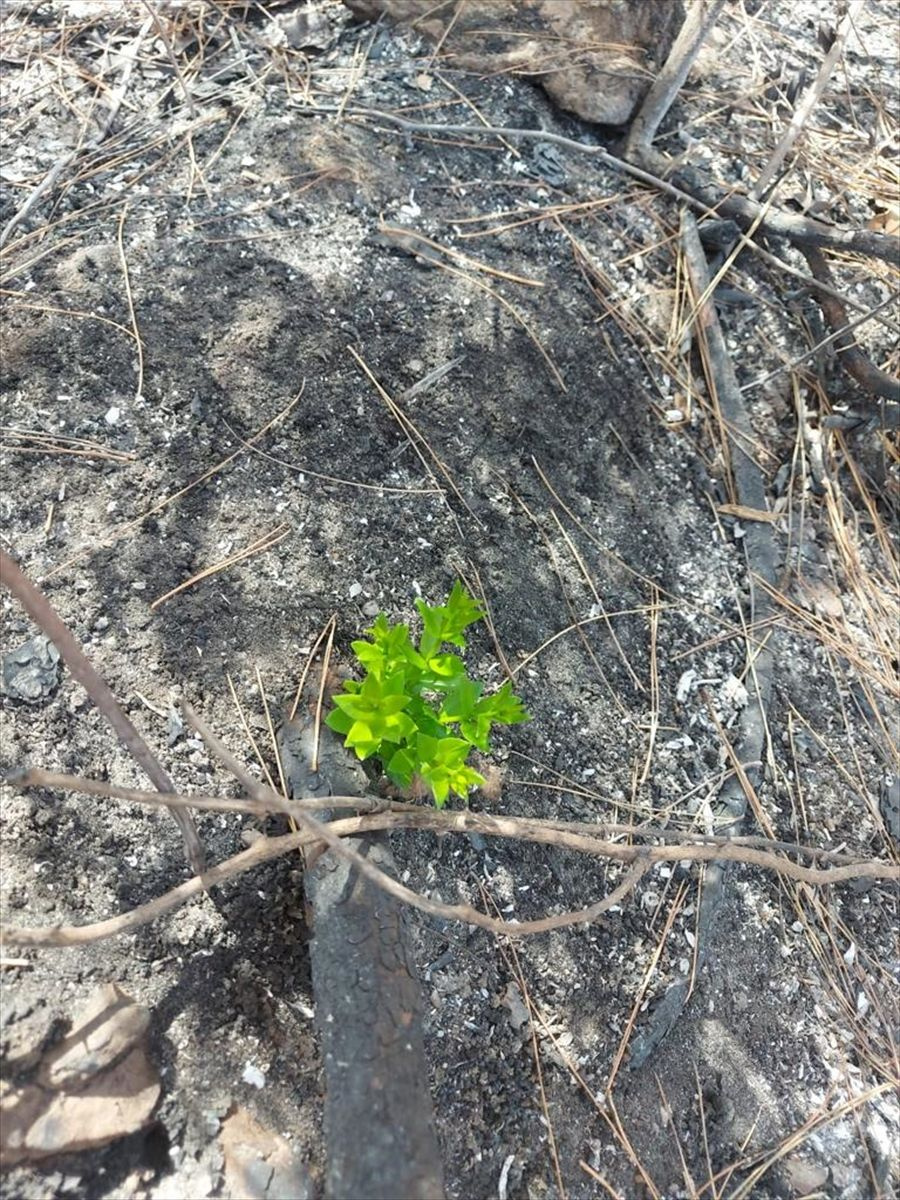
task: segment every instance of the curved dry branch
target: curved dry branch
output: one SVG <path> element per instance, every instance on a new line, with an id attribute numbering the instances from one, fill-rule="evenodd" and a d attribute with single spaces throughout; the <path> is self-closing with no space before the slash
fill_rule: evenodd
<path id="1" fill-rule="evenodd" d="M 162 793 L 125 787 L 79 776 L 73 776 L 31 767 L 9 773 L 4 781 L 18 790 L 37 788 L 77 792 L 153 807 L 183 807 L 207 811 L 245 813 L 259 816 L 280 813 L 291 816 L 301 812 L 321 810 L 323 802 L 322 797 L 306 797 L 287 801 L 275 791 L 261 786 L 265 798 L 228 798 L 199 794 Z M 850 853 L 752 835 L 725 836 L 661 826 L 567 821 L 556 818 L 528 818 L 508 816 L 501 819 L 517 829 L 557 831 L 598 839 L 622 836 L 646 841 L 654 839 L 680 845 L 743 846 L 784 853 L 814 860 L 854 865 L 864 860 Z M 418 804 L 366 795 L 327 795 L 328 808 L 334 810 L 352 810 L 357 813 L 422 813 Z M 441 811 L 431 817 L 438 832 L 457 815 L 453 812 Z M 469 810 L 468 817 L 476 821 L 483 815 Z M 488 814 L 485 819 L 497 820 Z"/>
<path id="2" fill-rule="evenodd" d="M 833 884 L 856 878 L 900 879 L 900 866 L 871 860 L 828 868 L 806 867 L 754 846 L 730 844 L 686 844 L 647 846 L 608 841 L 594 834 L 524 819 L 392 805 L 389 810 L 325 822 L 310 816 L 310 809 L 321 809 L 322 796 L 289 801 L 251 776 L 241 762 L 225 747 L 184 699 L 180 703 L 187 722 L 247 791 L 251 802 L 202 797 L 202 807 L 231 810 L 239 804 L 253 811 L 288 813 L 301 828 L 298 832 L 257 842 L 253 847 L 202 873 L 164 895 L 126 914 L 90 925 L 40 928 L 0 927 L 0 938 L 12 945 L 69 946 L 100 940 L 135 928 L 175 908 L 214 885 L 301 846 L 325 845 L 394 899 L 437 917 L 461 922 L 511 936 L 534 934 L 592 921 L 621 902 L 656 862 L 732 860 L 765 868 L 813 885 Z M 416 893 L 381 870 L 360 853 L 344 844 L 341 839 L 377 831 L 407 828 L 445 833 L 472 834 L 539 842 L 621 862 L 631 868 L 612 892 L 583 909 L 523 922 L 495 919 L 467 904 L 450 905 Z M 147 802 L 146 793 L 34 770 L 13 776 L 9 782 L 19 787 L 74 782 L 91 792 Z M 181 804 L 198 804 L 198 799 L 169 794 L 165 797 L 174 813 L 182 813 Z M 369 797 L 329 797 L 334 808 L 353 800 L 357 808 L 370 807 Z M 161 798 L 153 794 L 151 802 L 158 803 Z"/>
<path id="3" fill-rule="evenodd" d="M 1 926 L 0 939 L 9 945 L 62 947 L 89 943 L 128 932 L 176 908 L 208 888 L 292 850 L 324 841 L 370 880 L 397 899 L 432 916 L 454 920 L 508 936 L 523 936 L 590 922 L 623 901 L 647 871 L 660 862 L 728 860 L 771 870 L 789 878 L 819 886 L 861 878 L 900 880 L 900 867 L 877 860 L 830 868 L 805 867 L 754 847 L 727 845 L 630 846 L 557 829 L 542 828 L 522 819 L 493 817 L 482 814 L 421 809 L 405 812 L 386 812 L 339 819 L 323 826 L 298 808 L 294 816 L 316 827 L 276 838 L 262 839 L 255 845 L 154 900 L 120 916 L 89 925 L 32 928 Z M 450 905 L 418 894 L 376 868 L 362 856 L 340 844 L 340 839 L 378 831 L 402 829 L 489 836 L 537 842 L 619 861 L 631 867 L 622 882 L 606 896 L 583 909 L 524 922 L 497 920 L 468 905 Z M 321 796 L 311 801 L 321 807 Z"/>
<path id="4" fill-rule="evenodd" d="M 276 838 L 262 839 L 253 846 L 152 901 L 117 917 L 82 926 L 18 927 L 0 925 L 0 945 L 67 947 L 99 941 L 137 928 L 176 908 L 213 886 L 294 849 L 324 840 L 333 848 L 331 841 L 391 827 L 388 813 L 371 817 L 346 818 L 330 823 L 327 839 L 320 839 L 312 832 L 304 831 Z M 592 922 L 611 908 L 621 903 L 650 867 L 642 862 L 632 867 L 620 884 L 602 899 L 584 909 L 526 922 L 506 921 L 490 917 L 467 904 L 451 905 L 418 894 L 371 865 L 366 858 L 340 845 L 340 854 L 376 885 L 397 899 L 432 916 L 476 926 L 497 934 L 516 936 L 540 933 L 577 924 Z"/>

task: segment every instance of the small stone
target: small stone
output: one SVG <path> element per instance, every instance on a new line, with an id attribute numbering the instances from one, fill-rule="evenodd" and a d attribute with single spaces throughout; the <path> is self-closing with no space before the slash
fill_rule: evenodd
<path id="1" fill-rule="evenodd" d="M 828 1169 L 819 1164 L 810 1163 L 793 1155 L 785 1164 L 785 1173 L 795 1194 L 804 1195 L 820 1191 L 828 1183 Z"/>
<path id="2" fill-rule="evenodd" d="M 44 634 L 38 634 L 7 654 L 2 661 L 2 675 L 3 689 L 11 698 L 31 704 L 36 704 L 47 698 L 57 687 L 60 676 L 60 656 L 58 650 Z"/>
<path id="3" fill-rule="evenodd" d="M 242 1076 L 242 1080 L 252 1086 L 258 1089 L 262 1089 L 265 1085 L 266 1080 L 265 1075 L 258 1067 L 253 1064 L 248 1062 L 245 1066 Z"/>
<path id="4" fill-rule="evenodd" d="M 104 419 L 107 424 L 111 426 L 116 425 L 120 419 L 121 415 L 121 409 L 117 406 L 111 406 L 105 414 Z"/>
<path id="5" fill-rule="evenodd" d="M 349 589 L 349 598 L 354 599 L 362 593 L 362 585 L 355 581 L 354 580 Z"/>
<path id="6" fill-rule="evenodd" d="M 367 617 L 373 618 L 377 616 L 380 610 L 378 603 L 373 600 L 367 602 L 363 605 L 362 610 L 363 614 Z"/>

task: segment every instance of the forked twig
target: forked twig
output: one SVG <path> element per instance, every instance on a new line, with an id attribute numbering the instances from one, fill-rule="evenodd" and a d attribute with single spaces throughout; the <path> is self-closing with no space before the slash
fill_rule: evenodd
<path id="1" fill-rule="evenodd" d="M 329 823 L 323 823 L 302 810 L 293 814 L 301 832 L 311 833 L 312 839 L 321 841 L 356 868 L 370 881 L 395 898 L 432 915 L 479 926 L 493 932 L 514 935 L 544 932 L 574 924 L 592 921 L 626 896 L 649 866 L 641 862 L 634 867 L 620 886 L 603 899 L 583 910 L 526 922 L 508 922 L 488 917 L 469 905 L 447 905 L 422 896 L 387 875 L 362 855 L 344 845 Z M 237 779 L 252 797 L 262 799 L 269 791 L 249 774 L 243 766 L 183 699 L 181 705 L 186 721 L 202 738 L 210 750 Z M 359 818 L 354 834 L 394 825 L 393 814 L 379 814 L 367 820 Z"/>
<path id="2" fill-rule="evenodd" d="M 625 838 L 613 855 L 627 855 L 630 840 L 673 842 L 673 858 L 682 859 L 686 845 L 714 847 L 739 846 L 810 859 L 856 867 L 862 860 L 847 852 L 759 836 L 721 836 L 704 832 L 651 825 L 581 822 L 550 818 L 498 817 L 472 811 L 465 812 L 466 828 L 459 825 L 459 814 L 447 812 L 434 813 L 413 802 L 385 799 L 372 795 L 328 795 L 328 807 L 332 810 L 352 810 L 358 813 L 416 813 L 413 823 L 424 829 L 422 813 L 428 813 L 428 827 L 438 832 L 483 833 L 542 842 L 566 848 L 603 853 L 606 848 L 598 839 Z M 76 792 L 155 807 L 195 808 L 206 811 L 244 813 L 260 816 L 281 813 L 291 817 L 298 810 L 322 811 L 322 797 L 286 800 L 280 793 L 258 784 L 259 797 L 232 798 L 200 794 L 159 793 L 31 767 L 10 772 L 4 781 L 18 790 L 36 788 Z M 772 866 L 774 859 L 755 860 L 755 865 Z"/>

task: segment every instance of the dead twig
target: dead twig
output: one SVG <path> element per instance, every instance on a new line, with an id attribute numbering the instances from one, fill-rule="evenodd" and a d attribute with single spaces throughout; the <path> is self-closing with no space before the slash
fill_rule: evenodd
<path id="1" fill-rule="evenodd" d="M 201 581 L 257 554 L 264 553 L 272 549 L 288 536 L 292 529 L 287 523 L 283 523 L 255 540 L 245 548 L 230 555 L 216 563 L 209 565 L 155 599 L 149 606 L 154 611 L 167 601 Z"/>
<path id="2" fill-rule="evenodd" d="M 820 67 L 816 77 L 796 107 L 789 125 L 749 193 L 755 201 L 763 198 L 786 156 L 798 138 L 816 103 L 821 96 L 836 64 L 843 52 L 845 43 L 854 22 L 863 6 L 860 0 L 851 0 L 836 33 L 834 40 Z"/>
<path id="3" fill-rule="evenodd" d="M 14 452 L 27 454 L 81 457 L 121 464 L 134 462 L 137 456 L 130 452 L 116 450 L 88 440 L 56 434 L 51 434 L 38 430 L 21 429 L 7 426 L 0 428 L 3 448 Z M 11 442 L 4 439 L 17 439 Z"/>
<path id="4" fill-rule="evenodd" d="M 501 932 L 516 935 L 544 932 L 574 924 L 593 921 L 628 894 L 649 867 L 638 862 L 620 886 L 603 899 L 578 912 L 571 912 L 527 922 L 496 921 L 468 905 L 447 905 L 422 896 L 388 876 L 362 855 L 346 847 L 328 824 L 315 819 L 304 812 L 296 812 L 295 817 L 302 832 L 310 833 L 357 869 L 371 882 L 385 890 L 389 895 L 431 915 L 475 925 L 496 933 Z M 181 705 L 186 720 L 251 796 L 262 799 L 268 790 L 253 778 L 183 699 Z M 383 825 L 376 823 L 392 814 L 371 817 L 351 832 L 358 833 L 391 826 L 390 820 Z"/>
<path id="5" fill-rule="evenodd" d="M 426 472 L 436 485 L 449 509 L 446 495 L 428 461 L 431 460 L 461 504 L 477 524 L 483 527 L 483 523 L 473 511 L 456 484 L 446 465 L 433 449 L 418 427 L 408 416 L 380 383 L 362 357 L 352 346 L 347 346 L 348 351 L 371 383 L 406 437 Z"/>
<path id="6" fill-rule="evenodd" d="M 160 792 L 172 793 L 174 788 L 166 772 L 120 706 L 111 690 L 89 661 L 76 640 L 43 593 L 33 584 L 10 556 L 0 548 L 0 580 L 54 644 L 75 680 L 80 683 L 110 724 L 122 743 Z M 172 815 L 180 827 L 188 860 L 193 870 L 199 874 L 205 870 L 205 858 L 193 820 L 186 810 L 171 808 Z"/>
<path id="7" fill-rule="evenodd" d="M 144 373 L 144 364 L 143 345 L 137 320 L 126 255 L 124 245 L 124 228 L 128 207 L 127 200 L 121 211 L 117 228 L 117 243 L 122 269 L 126 299 L 132 328 L 132 332 L 137 348 L 137 380 L 135 392 L 135 397 L 138 402 L 142 400 Z"/>
<path id="8" fill-rule="evenodd" d="M 832 333 L 821 339 L 802 354 L 740 387 L 742 393 L 758 388 L 784 372 L 792 371 L 833 343 L 850 342 L 850 350 L 863 354 L 848 336 L 852 331 L 876 317 L 878 313 L 887 308 L 896 308 L 900 293 L 894 292 L 883 301 L 869 311 L 850 321 L 844 314 L 844 321 L 837 326 Z M 817 297 L 830 325 L 833 319 L 841 310 L 841 302 L 837 297 L 837 290 L 831 286 L 827 291 L 823 288 L 816 288 Z M 877 369 L 865 358 L 867 369 L 884 379 L 886 385 L 900 390 L 900 381 Z M 852 375 L 845 351 L 842 361 Z M 829 306 L 833 306 L 833 314 L 829 313 Z M 866 386 L 861 378 L 856 380 Z"/>
<path id="9" fill-rule="evenodd" d="M 745 447 L 752 444 L 753 432 L 713 304 L 709 298 L 709 270 L 693 215 L 685 211 L 682 218 L 682 239 L 687 273 L 696 309 L 695 333 L 709 392 L 718 419 L 720 448 L 729 470 L 729 488 L 734 504 L 759 512 L 766 512 L 766 491 L 761 471 Z M 758 642 L 745 632 L 748 657 L 749 695 L 739 723 L 736 748 L 726 743 L 734 769 L 716 799 L 730 820 L 729 833 L 740 834 L 748 806 L 754 800 L 768 738 L 767 711 L 772 687 L 774 656 L 769 639 Z M 755 628 L 770 615 L 771 601 L 761 583 L 776 584 L 777 543 L 773 525 L 762 520 L 748 523 L 743 540 L 750 582 L 750 608 L 746 622 Z M 677 979 L 670 986 L 637 1043 L 631 1061 L 632 1068 L 640 1065 L 677 1022 L 690 996 L 693 973 Z M 723 902 L 728 854 L 724 852 L 710 862 L 699 907 L 696 936 L 695 971 L 703 965 L 710 947 L 715 923 Z"/>
<path id="10" fill-rule="evenodd" d="M 387 226 L 382 223 L 379 235 L 386 240 L 386 244 L 397 248 L 421 261 L 455 276 L 483 291 L 500 304 L 524 330 L 545 361 L 557 386 L 566 394 L 568 390 L 564 380 L 552 357 L 543 345 L 531 324 L 502 294 L 479 279 L 468 270 L 445 261 L 443 256 L 455 258 L 475 270 L 481 271 L 525 285 L 539 287 L 546 286 L 540 281 L 529 280 L 523 277 L 496 271 L 464 255 L 450 250 L 431 240 L 411 230 Z"/>
<path id="11" fill-rule="evenodd" d="M 148 12 L 166 51 L 167 55 L 180 85 L 189 111 L 192 118 L 197 118 L 197 109 L 187 84 L 181 71 L 173 48 L 167 35 L 157 11 L 147 0 L 141 0 L 142 5 Z"/>
<path id="12" fill-rule="evenodd" d="M 655 840 L 675 844 L 674 858 L 680 858 L 686 844 L 713 847 L 739 846 L 786 854 L 812 860 L 855 866 L 862 860 L 850 853 L 762 836 L 720 836 L 703 832 L 650 825 L 578 822 L 549 818 L 510 817 L 502 818 L 508 829 L 508 836 L 562 845 L 558 839 L 542 835 L 555 831 L 594 840 L 618 837 L 643 841 Z M 18 790 L 35 788 L 77 792 L 154 807 L 193 808 L 206 811 L 245 813 L 260 817 L 279 812 L 291 817 L 296 809 L 314 811 L 323 807 L 323 798 L 287 800 L 272 788 L 259 790 L 256 797 L 229 798 L 200 794 L 162 793 L 126 787 L 84 777 L 51 772 L 35 766 L 10 772 L 4 782 Z M 327 796 L 328 808 L 338 810 L 350 809 L 360 813 L 419 813 L 423 811 L 418 804 L 366 795 L 345 794 Z M 467 817 L 472 823 L 467 832 L 487 833 L 487 827 L 483 822 L 501 819 L 469 810 Z M 451 814 L 446 812 L 436 818 L 435 829 L 440 833 Z M 571 849 L 588 849 L 588 842 L 574 842 L 565 846 Z M 331 625 L 330 620 L 319 639 L 324 640 Z"/>
<path id="13" fill-rule="evenodd" d="M 382 221 L 379 226 L 379 234 L 390 244 L 394 244 L 411 255 L 423 258 L 430 262 L 436 262 L 437 258 L 442 255 L 454 261 L 462 268 L 467 268 L 484 273 L 496 278 L 535 288 L 542 288 L 546 286 L 544 281 L 526 277 L 494 268 L 461 252 L 446 246 L 410 228 L 389 225 Z"/>
<path id="14" fill-rule="evenodd" d="M 858 878 L 900 880 L 900 866 L 877 861 L 824 869 L 803 867 L 766 852 L 732 844 L 727 846 L 682 845 L 659 847 L 634 847 L 553 831 L 529 829 L 530 822 L 463 812 L 443 812 L 427 809 L 380 813 L 340 819 L 325 825 L 309 817 L 308 810 L 323 805 L 322 797 L 282 802 L 303 827 L 298 833 L 258 841 L 254 846 L 145 905 L 120 916 L 86 926 L 31 928 L 1 927 L 0 937 L 11 945 L 67 946 L 96 941 L 134 929 L 177 907 L 208 888 L 289 851 L 323 841 L 390 895 L 428 914 L 511 936 L 535 934 L 593 921 L 622 902 L 648 870 L 657 862 L 688 861 L 708 862 L 718 858 L 761 867 L 798 881 L 820 886 L 839 883 Z M 506 921 L 492 918 L 468 905 L 449 905 L 418 894 L 373 867 L 366 859 L 341 844 L 341 839 L 387 829 L 403 829 L 516 838 L 541 842 L 616 859 L 631 866 L 625 877 L 606 897 L 583 909 L 529 921 Z M 217 753 L 224 748 L 193 713 L 189 721 Z M 225 766 L 235 765 L 256 791 L 266 791 L 225 751 Z"/>

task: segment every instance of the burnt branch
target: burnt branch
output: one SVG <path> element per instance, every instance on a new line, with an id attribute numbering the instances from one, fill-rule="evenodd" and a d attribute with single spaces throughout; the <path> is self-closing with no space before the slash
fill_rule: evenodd
<path id="1" fill-rule="evenodd" d="M 683 23 L 665 63 L 658 73 L 637 114 L 632 120 L 625 148 L 625 157 L 632 160 L 651 144 L 654 135 L 684 83 L 702 45 L 724 6 L 726 0 L 698 0 L 688 9 Z"/>
<path id="2" fill-rule="evenodd" d="M 813 288 L 826 321 L 833 333 L 835 350 L 838 359 L 848 374 L 866 390 L 894 404 L 900 403 L 900 380 L 877 368 L 862 351 L 852 334 L 845 306 L 836 296 L 834 282 L 824 255 L 818 248 L 809 246 L 803 249 L 804 256 L 815 279 L 828 287 L 828 292 L 821 288 Z"/>

